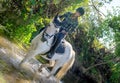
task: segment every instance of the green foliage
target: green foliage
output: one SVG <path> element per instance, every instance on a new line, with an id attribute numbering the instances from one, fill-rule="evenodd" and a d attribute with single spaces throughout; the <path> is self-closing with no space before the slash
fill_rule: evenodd
<path id="1" fill-rule="evenodd" d="M 69 12 L 67 11 L 75 12 L 77 8 L 83 6 L 84 8 L 87 4 L 88 6 L 88 0 L 83 0 L 85 1 L 81 0 L 73 0 L 75 1 L 70 0 L 69 3 L 71 5 L 65 8 L 64 12 Z"/>
<path id="2" fill-rule="evenodd" d="M 119 58 L 120 52 L 120 42 L 119 44 L 120 40 L 120 33 L 119 35 L 120 29 L 120 15 L 118 14 L 108 14 L 108 15 L 104 21 L 100 24 L 99 28 L 102 28 L 96 33 L 99 33 L 99 36 L 97 37 L 102 38 L 106 38 L 102 41 L 110 43 L 112 46 L 112 48 L 116 48 L 111 50 L 114 50 L 114 53 L 110 55 L 110 54 L 105 56 L 104 59 L 106 62 L 110 60 L 115 59 L 113 57 Z M 109 63 L 108 64 L 110 67 L 112 73 L 110 79 L 110 83 L 119 83 L 120 77 L 119 73 L 120 75 L 120 70 L 119 70 L 120 68 L 120 64 L 116 61 L 113 60 L 113 63 L 112 61 Z M 114 9 L 114 13 L 119 11 L 120 10 L 115 11 Z M 112 43 L 110 42 L 111 40 L 112 42 Z"/>
<path id="3" fill-rule="evenodd" d="M 49 23 L 49 19 L 44 16 L 43 11 L 41 12 L 40 10 L 40 12 L 36 10 L 37 8 L 35 10 L 34 5 L 35 7 L 37 6 L 39 2 L 34 1 L 36 0 L 26 1 L 21 1 L 17 0 L 19 1 L 14 1 L 4 2 L 3 4 L 6 9 L 7 7 L 7 10 L 6 11 L 1 13 L 0 15 L 1 19 L 0 17 L 0 23 L 8 30 L 4 30 L 3 28 L 4 33 L 7 37 L 15 41 L 16 42 L 22 43 L 29 44 L 29 41 L 31 37 L 32 32 L 36 31 L 36 28 L 41 28 L 45 26 L 45 25 Z M 33 8 L 31 8 L 31 6 L 32 4 Z M 43 7 L 41 10 L 42 10 L 45 8 Z M 39 25 L 39 27 L 38 27 L 35 25 Z M 41 4 L 43 3 L 42 1 Z M 37 11 L 38 13 L 35 12 Z M 37 14 L 34 14 L 35 13 Z"/>
<path id="4" fill-rule="evenodd" d="M 114 57 L 118 58 L 117 57 L 119 58 L 120 52 L 120 33 L 119 35 L 120 27 L 120 15 L 116 16 L 112 16 L 112 17 L 107 19 L 107 20 L 104 21 L 102 25 L 104 25 L 101 27 L 105 27 L 108 28 L 103 30 L 106 30 L 102 33 L 105 34 L 105 32 L 106 32 L 110 31 L 106 29 L 112 29 L 112 32 L 109 32 L 109 34 L 107 32 L 106 36 L 109 37 L 108 35 L 110 35 L 112 33 L 114 33 L 112 38 L 110 39 L 113 39 L 115 44 L 116 44 L 115 50 L 113 51 L 115 51 L 113 55 L 112 53 L 112 56 L 107 56 L 106 61 L 107 61 L 113 58 Z M 119 83 L 120 77 L 119 73 L 120 75 L 120 69 L 119 71 L 120 67 L 120 64 L 117 62 L 112 62 L 109 64 L 111 68 L 112 74 L 110 78 L 111 83 Z"/>
<path id="5" fill-rule="evenodd" d="M 120 77 L 120 63 L 111 63 L 111 66 L 112 74 L 110 79 L 111 83 L 119 83 Z"/>
<path id="6" fill-rule="evenodd" d="M 37 57 L 35 58 L 43 64 L 45 64 L 49 62 L 50 61 L 46 60 L 39 56 L 35 56 Z"/>
<path id="7" fill-rule="evenodd" d="M 113 20 L 110 20 L 109 24 L 112 29 L 113 27 L 113 29 L 115 33 L 115 39 L 116 45 L 115 54 L 119 56 L 120 54 L 120 15 L 116 16 L 115 16 L 111 19 Z"/>
<path id="8" fill-rule="evenodd" d="M 4 34 L 9 38 L 15 41 L 20 43 L 29 44 L 29 41 L 33 32 L 34 32 L 40 28 L 44 27 L 46 25 L 50 22 L 51 17 L 53 17 L 56 13 L 65 10 L 63 9 L 69 6 L 70 7 L 74 7 L 75 8 L 79 6 L 75 4 L 78 4 L 82 2 L 82 0 L 78 0 L 74 1 L 71 0 L 67 1 L 67 0 L 62 2 L 58 0 L 52 0 L 54 1 L 48 0 L 31 0 L 23 1 L 25 0 L 20 0 L 14 1 L 16 0 L 11 0 L 8 2 L 6 1 L 2 2 L 3 8 L 7 9 L 1 13 L 0 16 L 0 22 L 7 30 L 6 32 L 4 29 Z M 62 8 L 61 6 L 62 4 Z"/>
<path id="9" fill-rule="evenodd" d="M 75 13 L 75 9 L 81 6 L 84 6 L 86 11 L 84 16 L 80 19 L 80 23 L 79 27 L 77 31 L 77 35 L 75 35 L 75 38 L 70 39 L 70 40 L 75 48 L 77 56 L 78 58 L 79 56 L 79 63 L 83 64 L 86 69 L 90 66 L 94 65 L 96 61 L 99 57 L 101 60 L 101 62 L 108 61 L 114 57 L 114 56 L 119 57 L 120 53 L 120 16 L 107 16 L 105 20 L 100 18 L 98 10 L 97 12 L 94 7 L 89 6 L 89 0 L 41 0 L 3 0 L 2 3 L 2 7 L 4 8 L 0 8 L 1 9 L 5 9 L 4 11 L 0 11 L 0 24 L 1 22 L 0 29 L 0 33 L 2 33 L 12 40 L 23 44 L 29 44 L 29 39 L 30 41 L 33 32 L 36 32 L 41 28 L 48 24 L 51 20 L 56 14 L 57 13 L 64 13 L 70 11 Z M 120 77 L 119 74 L 120 64 L 118 63 L 107 63 L 106 65 L 102 65 L 102 67 L 110 66 L 110 71 L 111 69 L 112 73 L 110 80 L 113 83 L 118 83 Z M 104 42 L 109 42 L 107 41 L 113 40 L 116 45 L 115 49 L 115 53 L 113 53 L 113 55 L 102 53 L 101 49 L 106 47 L 99 42 L 99 38 L 105 38 Z M 86 73 L 89 73 L 91 76 L 95 76 L 99 81 L 99 77 L 100 72 L 104 73 L 105 71 L 100 71 L 105 69 L 107 68 L 101 68 L 101 70 L 97 67 L 100 67 L 98 66 L 91 69 Z M 92 0 L 95 1 L 96 8 L 101 7 L 104 3 L 108 3 L 112 0 L 103 0 L 100 2 L 96 1 L 98 0 Z M 37 58 L 38 60 L 44 63 L 46 63 L 46 61 L 38 57 Z M 3 28 L 1 28 L 1 24 Z M 73 37 L 73 35 L 70 36 Z"/>
<path id="10" fill-rule="evenodd" d="M 6 35 L 10 38 L 16 41 L 19 41 L 20 43 L 24 43 L 28 44 L 31 37 L 32 32 L 36 31 L 35 22 L 32 22 L 30 23 L 26 25 L 27 24 L 23 25 L 22 25 L 15 27 L 13 23 L 8 23 L 7 22 L 6 27 L 9 32 L 10 33 L 5 32 Z M 39 28 L 42 28 L 44 26 L 43 22 L 43 18 L 41 18 L 37 20 L 36 23 L 36 24 L 39 23 Z"/>
<path id="11" fill-rule="evenodd" d="M 4 75 L 0 73 L 0 79 L 1 83 L 6 83 L 6 81 L 3 76 Z"/>
<path id="12" fill-rule="evenodd" d="M 120 48 L 120 32 L 119 34 L 120 30 L 120 15 L 116 16 L 111 17 L 113 18 L 109 18 L 103 22 L 102 26 L 99 27 L 103 27 L 104 32 L 103 30 L 103 35 L 105 35 L 110 38 L 111 41 L 113 39 L 116 45 L 115 53 L 118 57 L 120 54 L 120 50 L 119 52 Z M 112 33 L 113 37 L 110 36 Z M 113 31 L 108 31 L 111 29 Z M 105 28 L 106 29 L 104 29 L 104 28 Z"/>
<path id="13" fill-rule="evenodd" d="M 120 43 L 117 43 L 116 45 L 115 54 L 119 56 L 120 56 Z"/>

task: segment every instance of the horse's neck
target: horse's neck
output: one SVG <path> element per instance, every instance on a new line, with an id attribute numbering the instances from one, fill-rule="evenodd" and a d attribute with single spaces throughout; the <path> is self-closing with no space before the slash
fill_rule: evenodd
<path id="1" fill-rule="evenodd" d="M 48 35 L 53 35 L 54 34 L 56 30 L 53 28 L 47 28 L 46 31 L 46 33 L 50 34 Z"/>

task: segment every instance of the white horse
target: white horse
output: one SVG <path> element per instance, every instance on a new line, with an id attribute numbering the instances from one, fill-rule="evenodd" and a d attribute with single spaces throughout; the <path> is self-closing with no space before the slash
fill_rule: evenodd
<path id="1" fill-rule="evenodd" d="M 44 30 L 33 39 L 31 43 L 31 47 L 29 51 L 25 57 L 20 64 L 21 65 L 25 62 L 30 60 L 32 58 L 39 54 L 44 54 L 49 51 L 52 45 L 54 38 L 55 34 L 59 32 L 59 28 L 56 27 L 58 26 L 55 26 L 54 22 L 53 24 L 54 20 L 57 20 L 57 15 L 54 19 L 45 30 Z M 41 56 L 44 58 L 48 60 L 49 60 L 50 63 L 46 64 L 43 64 L 40 69 L 43 67 L 53 67 L 51 71 L 49 76 L 46 77 L 50 77 L 50 76 L 55 74 L 58 69 L 61 68 L 56 75 L 56 77 L 59 81 L 61 79 L 68 70 L 69 69 L 71 68 L 74 62 L 75 58 L 75 53 L 70 43 L 65 40 L 64 39 L 65 51 L 63 54 L 57 53 L 55 53 L 53 57 L 50 59 L 49 59 L 45 56 Z M 46 40 L 47 41 L 42 41 L 43 36 Z"/>

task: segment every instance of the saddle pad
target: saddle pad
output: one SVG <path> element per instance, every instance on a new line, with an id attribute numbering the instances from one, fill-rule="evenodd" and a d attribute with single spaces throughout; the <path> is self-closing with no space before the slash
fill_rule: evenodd
<path id="1" fill-rule="evenodd" d="M 56 53 L 64 53 L 65 52 L 65 48 L 64 43 L 60 43 L 60 44 L 57 48 L 55 52 Z"/>

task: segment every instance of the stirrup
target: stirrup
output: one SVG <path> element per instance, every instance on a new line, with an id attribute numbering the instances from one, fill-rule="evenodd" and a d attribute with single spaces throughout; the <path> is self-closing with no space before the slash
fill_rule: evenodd
<path id="1" fill-rule="evenodd" d="M 53 53 L 48 53 L 47 58 L 51 59 L 53 57 Z"/>

